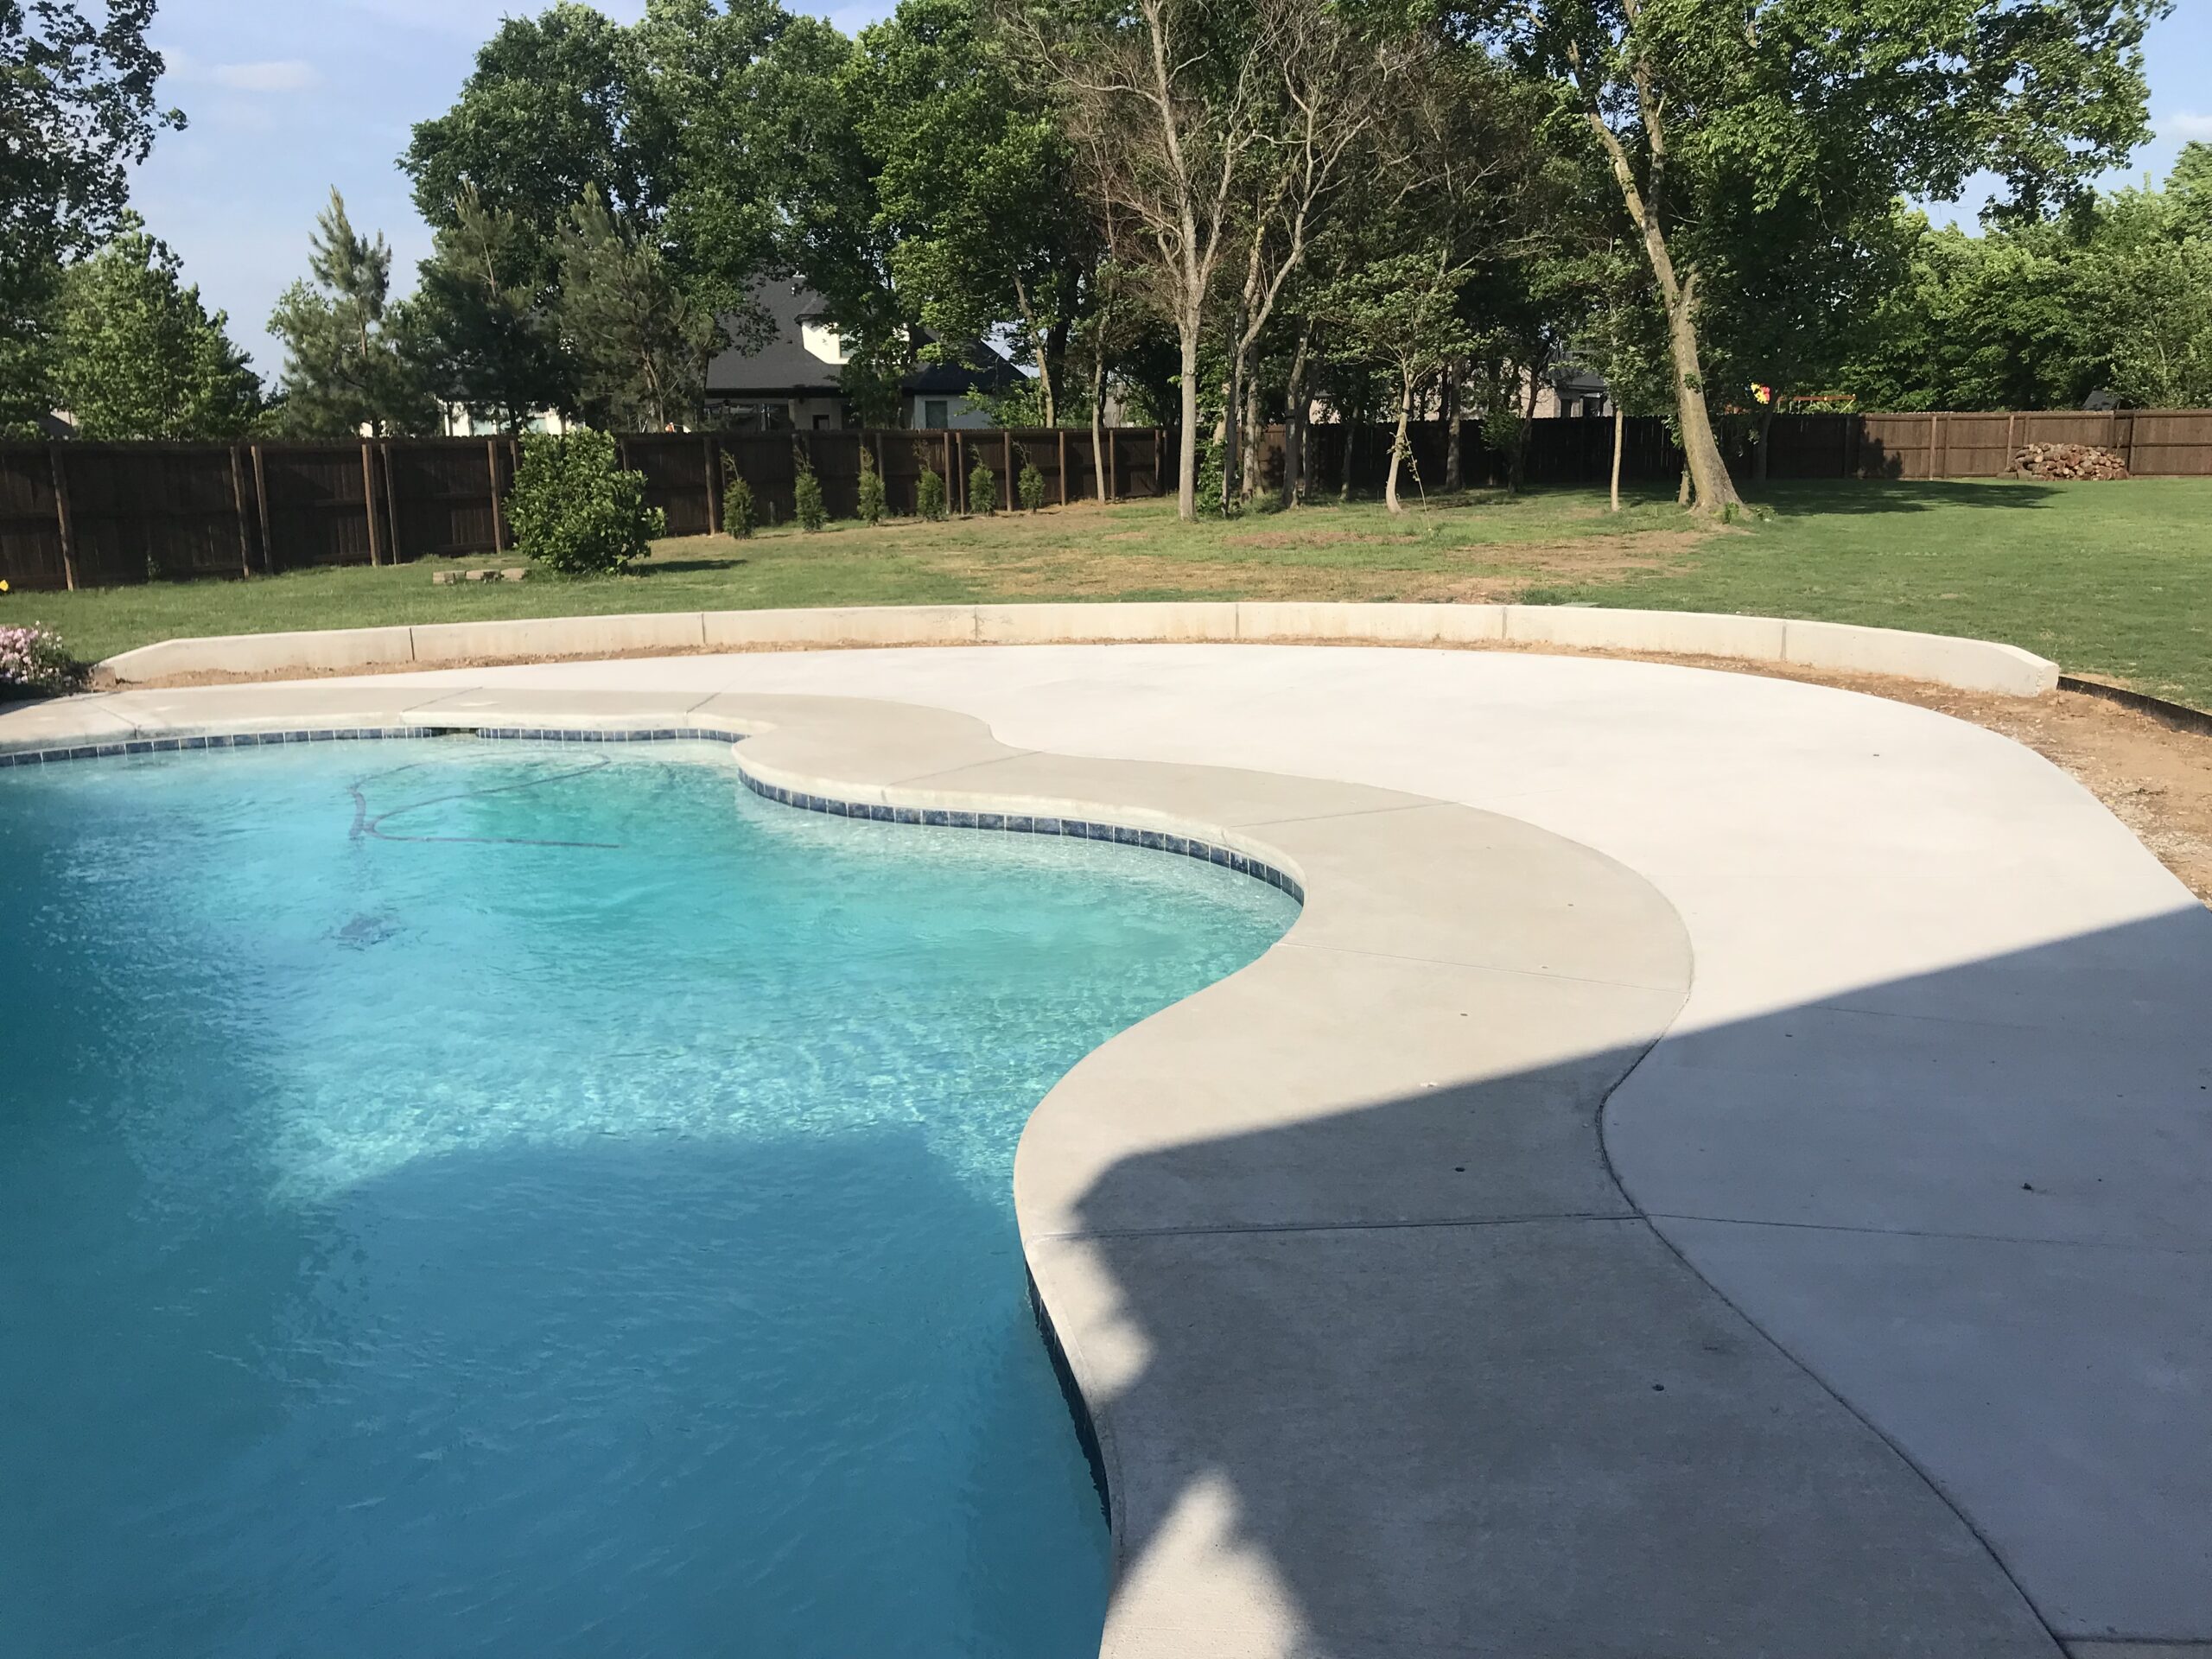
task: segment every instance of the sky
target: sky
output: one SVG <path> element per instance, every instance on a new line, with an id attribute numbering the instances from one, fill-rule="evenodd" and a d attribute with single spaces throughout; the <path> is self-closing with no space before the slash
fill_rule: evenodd
<path id="1" fill-rule="evenodd" d="M 505 14 L 537 8 L 528 0 L 162 0 L 152 36 L 169 63 L 160 95 L 188 116 L 187 131 L 163 134 L 133 184 L 136 204 L 152 232 L 174 247 L 208 306 L 229 312 L 232 334 L 271 381 L 282 371 L 282 353 L 264 330 L 277 296 L 305 270 L 310 231 L 334 185 L 342 190 L 356 227 L 385 232 L 395 250 L 395 287 L 404 291 L 430 244 L 397 162 L 414 124 L 448 109 L 469 71 L 475 51 Z M 2183 141 L 2212 138 L 2212 3 L 2184 0 L 2147 42 L 2154 137 L 2115 182 L 2136 182 L 2145 171 L 2162 179 Z M 822 12 L 848 33 L 891 10 L 891 0 L 865 0 Z M 645 0 L 600 0 L 600 10 L 625 22 L 641 15 Z M 1970 219 L 1978 204 L 1972 197 L 1952 214 Z"/>

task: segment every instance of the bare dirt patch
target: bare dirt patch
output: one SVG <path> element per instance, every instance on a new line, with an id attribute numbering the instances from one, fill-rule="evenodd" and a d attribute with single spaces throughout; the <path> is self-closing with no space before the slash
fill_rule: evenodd
<path id="1" fill-rule="evenodd" d="M 1266 550 L 1345 544 L 1386 546 L 1405 544 L 1416 539 L 1408 534 L 1382 535 L 1351 531 L 1245 531 L 1223 537 L 1224 546 Z"/>

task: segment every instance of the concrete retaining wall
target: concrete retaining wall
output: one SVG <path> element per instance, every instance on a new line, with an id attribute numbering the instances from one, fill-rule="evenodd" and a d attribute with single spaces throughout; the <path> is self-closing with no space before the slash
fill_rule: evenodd
<path id="1" fill-rule="evenodd" d="M 460 623 L 168 640 L 121 654 L 101 665 L 122 683 L 137 683 L 194 674 L 334 671 L 489 659 L 581 658 L 642 650 L 855 645 L 1038 644 L 1083 640 L 1211 643 L 1297 639 L 1395 644 L 1512 642 L 1634 652 L 1696 655 L 1894 675 L 1977 691 L 2034 697 L 2056 689 L 2058 666 L 2015 646 L 1993 642 L 1840 624 L 1707 613 L 1591 607 L 1430 604 L 1166 602 L 855 607 L 664 613 Z"/>

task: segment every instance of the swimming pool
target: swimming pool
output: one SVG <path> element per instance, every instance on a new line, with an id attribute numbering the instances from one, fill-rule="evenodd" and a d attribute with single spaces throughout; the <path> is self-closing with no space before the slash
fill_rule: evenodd
<path id="1" fill-rule="evenodd" d="M 752 798 L 715 745 L 544 746 L 438 739 L 50 766 L 0 778 L 0 985 L 11 1033 L 0 1096 L 0 1595 L 16 1651 L 47 1654 L 1076 1656 L 1096 1650 L 1108 1548 L 1096 1498 L 1027 1304 L 1007 1175 L 1022 1122 L 1059 1073 L 1110 1034 L 1253 959 L 1290 923 L 1292 901 L 1259 881 L 1128 846 L 847 822 Z"/>

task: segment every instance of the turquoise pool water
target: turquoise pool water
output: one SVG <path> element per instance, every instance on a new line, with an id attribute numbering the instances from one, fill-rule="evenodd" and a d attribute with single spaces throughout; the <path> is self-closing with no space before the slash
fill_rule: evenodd
<path id="1" fill-rule="evenodd" d="M 0 1625 L 10 1656 L 1071 1656 L 1096 1651 L 1108 1544 L 1095 1492 L 1030 1313 L 1008 1194 L 1012 1152 L 1026 1116 L 1063 1071 L 1109 1035 L 1253 959 L 1289 924 L 1291 902 L 1256 880 L 1135 848 L 824 819 L 751 798 L 714 746 L 532 746 L 442 739 L 60 765 L 0 775 L 0 985 L 10 1036 L 0 1072 Z"/>

